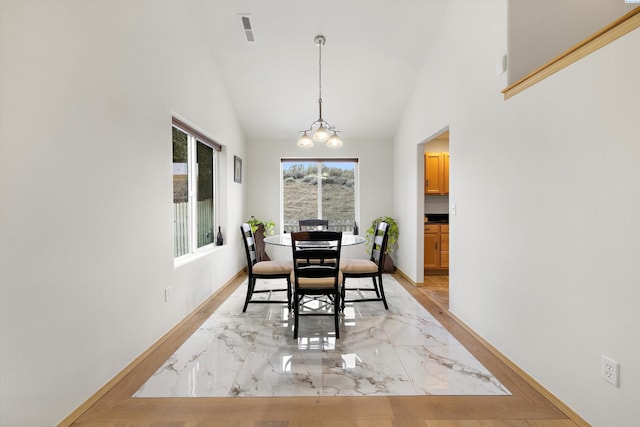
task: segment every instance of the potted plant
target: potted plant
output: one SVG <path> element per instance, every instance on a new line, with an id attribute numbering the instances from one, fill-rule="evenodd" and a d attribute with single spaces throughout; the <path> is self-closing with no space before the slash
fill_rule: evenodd
<path id="1" fill-rule="evenodd" d="M 246 222 L 251 226 L 252 232 L 254 236 L 258 261 L 269 261 L 270 259 L 265 250 L 264 239 L 267 236 L 274 235 L 275 226 L 275 222 L 270 220 L 263 220 L 257 219 L 253 216 L 250 217 L 252 218 Z"/>
<path id="2" fill-rule="evenodd" d="M 275 222 L 268 220 L 268 221 L 257 219 L 253 216 L 250 217 L 252 218 L 246 222 L 251 225 L 252 231 L 255 234 L 258 229 L 258 225 L 262 224 L 264 229 L 264 237 L 269 236 L 274 234 L 275 226 Z"/>
<path id="3" fill-rule="evenodd" d="M 377 228 L 378 223 L 382 221 L 388 223 L 388 237 L 387 246 L 385 252 L 383 272 L 392 273 L 396 271 L 390 254 L 397 249 L 397 245 L 399 233 L 398 225 L 394 218 L 387 216 L 382 216 L 373 220 L 371 226 L 366 231 L 367 250 L 370 251 L 373 243 L 373 237 Z"/>

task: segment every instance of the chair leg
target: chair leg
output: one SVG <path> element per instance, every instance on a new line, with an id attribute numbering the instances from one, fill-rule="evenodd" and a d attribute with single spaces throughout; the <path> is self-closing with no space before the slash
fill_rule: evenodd
<path id="1" fill-rule="evenodd" d="M 291 311 L 292 309 L 292 291 L 290 279 L 288 276 L 286 280 L 287 282 L 287 294 L 288 306 L 288 310 Z"/>
<path id="2" fill-rule="evenodd" d="M 376 280 L 376 276 L 372 276 L 373 288 L 376 294 L 376 298 L 380 298 L 380 296 L 378 284 Z"/>
<path id="3" fill-rule="evenodd" d="M 293 297 L 294 299 L 294 305 L 293 309 L 294 313 L 294 339 L 298 339 L 299 314 L 299 304 L 301 303 L 302 297 L 295 293 Z"/>
<path id="4" fill-rule="evenodd" d="M 243 312 L 247 312 L 246 311 L 248 304 L 251 299 L 255 285 L 255 283 L 256 279 L 254 277 L 250 277 L 248 280 L 247 285 L 247 294 L 245 299 L 245 303 L 243 308 Z"/>
<path id="5" fill-rule="evenodd" d="M 345 305 L 344 301 L 346 296 L 346 287 L 345 289 L 346 281 L 346 277 L 343 276 L 343 280 L 340 292 L 341 297 L 340 306 L 340 311 L 344 311 Z"/>
<path id="6" fill-rule="evenodd" d="M 388 306 L 384 292 L 382 276 L 381 274 L 379 277 L 379 286 L 381 297 L 382 300 L 386 310 L 388 310 Z"/>
<path id="7" fill-rule="evenodd" d="M 335 334 L 337 340 L 339 337 L 339 308 L 341 303 L 340 302 L 340 291 L 336 290 L 335 297 L 334 314 Z"/>

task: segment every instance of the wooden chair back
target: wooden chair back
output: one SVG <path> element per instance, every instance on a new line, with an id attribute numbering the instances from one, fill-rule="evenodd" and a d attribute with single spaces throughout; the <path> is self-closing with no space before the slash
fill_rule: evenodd
<path id="1" fill-rule="evenodd" d="M 333 316 L 334 320 L 336 338 L 339 338 L 340 285 L 342 281 L 342 275 L 340 271 L 340 261 L 342 237 L 342 232 L 324 231 L 304 231 L 291 233 L 293 264 L 293 270 L 292 279 L 293 283 L 294 317 L 294 338 L 298 337 L 299 316 L 309 315 L 322 316 Z M 323 311 L 305 310 L 301 307 L 304 303 L 304 299 L 310 296 L 313 298 L 323 296 L 331 310 Z M 309 259 L 322 260 L 322 262 L 309 262 Z"/>
<path id="2" fill-rule="evenodd" d="M 303 220 L 299 220 L 299 231 L 314 230 L 328 230 L 328 220 L 320 219 L 305 219 Z"/>
<path id="3" fill-rule="evenodd" d="M 384 262 L 384 258 L 386 250 L 388 243 L 388 234 L 389 224 L 381 220 L 377 225 L 373 238 L 372 245 L 372 250 L 370 260 L 374 262 L 378 265 L 379 271 L 382 272 Z"/>
<path id="4" fill-rule="evenodd" d="M 255 243 L 255 239 L 252 232 L 251 225 L 247 223 L 243 223 L 240 228 L 241 229 L 247 262 L 248 273 L 251 274 L 253 265 L 258 262 L 257 255 L 257 249 Z"/>

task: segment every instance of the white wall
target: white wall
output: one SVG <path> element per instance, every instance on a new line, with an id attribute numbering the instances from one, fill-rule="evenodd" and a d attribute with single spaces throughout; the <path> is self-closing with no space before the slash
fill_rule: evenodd
<path id="1" fill-rule="evenodd" d="M 321 144 L 316 144 L 307 150 L 296 145 L 297 135 L 292 135 L 291 139 L 282 141 L 248 141 L 246 158 L 243 162 L 247 185 L 247 220 L 252 215 L 257 218 L 276 221 L 276 234 L 282 231 L 280 221 L 280 194 L 272 189 L 280 189 L 280 158 L 358 158 L 360 188 L 360 218 L 358 223 L 361 235 L 365 234 L 366 230 L 375 218 L 382 216 L 393 216 L 392 199 L 392 141 L 366 141 L 350 140 L 345 135 L 343 147 L 329 148 Z M 360 245 L 356 248 L 343 249 L 346 256 L 367 258 L 365 245 Z M 278 255 L 274 248 L 266 247 L 269 256 Z"/>
<path id="2" fill-rule="evenodd" d="M 237 230 L 243 208 L 242 186 L 231 184 L 233 154 L 244 155 L 244 142 L 216 69 L 181 2 L 65 2 L 57 1 L 0 2 L 0 183 L 1 367 L 0 426 L 53 425 L 65 417 L 244 266 L 239 239 L 227 239 L 228 245 L 203 254 L 200 258 L 173 269 L 171 114 L 179 114 L 226 146 L 221 159 L 222 199 L 228 208 L 222 212 L 223 230 Z M 164 303 L 164 287 L 172 287 L 171 301 Z"/>
<path id="3" fill-rule="evenodd" d="M 508 60 L 509 64 L 508 75 L 510 84 L 518 80 L 593 34 L 610 23 L 634 9 L 637 5 L 618 0 L 556 0 L 550 1 L 508 0 L 508 41 L 509 51 Z"/>
<path id="4" fill-rule="evenodd" d="M 427 61 L 396 138 L 394 183 L 396 212 L 405 230 L 423 197 L 410 200 L 398 196 L 401 189 L 412 188 L 419 194 L 421 178 L 405 167 L 416 155 L 416 145 L 450 125 L 450 199 L 457 204 L 458 215 L 450 217 L 450 308 L 460 318 L 594 426 L 633 425 L 638 421 L 635 407 L 640 399 L 640 367 L 635 363 L 640 352 L 639 320 L 640 272 L 637 261 L 640 256 L 640 174 L 640 123 L 637 119 L 637 101 L 640 97 L 640 58 L 637 54 L 640 33 L 638 29 L 505 102 L 499 92 L 506 84 L 504 75 L 496 77 L 494 63 L 506 46 L 506 1 L 452 1 L 438 38 Z M 600 357 L 607 354 L 622 365 L 620 389 L 600 379 Z M 421 262 L 404 241 L 397 261 L 402 270 L 419 277 Z"/>

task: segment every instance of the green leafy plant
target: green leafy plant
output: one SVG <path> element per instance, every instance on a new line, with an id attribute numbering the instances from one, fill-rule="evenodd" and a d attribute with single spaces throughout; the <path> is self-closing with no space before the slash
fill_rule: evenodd
<path id="1" fill-rule="evenodd" d="M 264 228 L 264 232 L 265 236 L 269 236 L 275 234 L 275 222 L 270 220 L 265 221 L 265 220 L 256 219 L 254 216 L 251 216 L 251 219 L 246 222 L 251 226 L 252 232 L 254 235 L 258 227 L 259 224 L 263 224 Z"/>
<path id="2" fill-rule="evenodd" d="M 395 219 L 391 217 L 387 216 L 383 216 L 378 218 L 374 219 L 370 227 L 366 230 L 366 234 L 367 250 L 370 251 L 372 246 L 373 239 L 378 223 L 382 221 L 387 223 L 389 225 L 388 230 L 388 241 L 386 251 L 387 254 L 391 254 L 397 248 L 397 244 L 399 233 L 398 225 Z"/>

